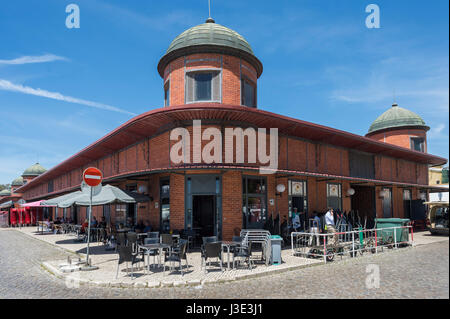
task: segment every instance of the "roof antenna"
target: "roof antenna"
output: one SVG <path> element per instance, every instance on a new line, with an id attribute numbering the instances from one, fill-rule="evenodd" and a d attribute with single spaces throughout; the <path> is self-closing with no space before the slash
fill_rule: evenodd
<path id="1" fill-rule="evenodd" d="M 215 23 L 215 20 L 211 18 L 211 0 L 208 0 L 208 4 L 209 16 L 207 20 L 206 19 L 206 23 Z"/>

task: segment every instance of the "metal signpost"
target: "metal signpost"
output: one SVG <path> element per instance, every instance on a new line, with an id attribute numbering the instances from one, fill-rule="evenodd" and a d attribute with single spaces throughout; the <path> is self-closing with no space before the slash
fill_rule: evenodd
<path id="1" fill-rule="evenodd" d="M 84 170 L 83 176 L 84 186 L 82 183 L 82 188 L 83 192 L 88 191 L 90 198 L 90 202 L 88 214 L 88 226 L 87 243 L 87 247 L 86 266 L 82 267 L 81 270 L 94 270 L 99 268 L 90 264 L 89 256 L 90 240 L 90 235 L 92 212 L 92 197 L 98 194 L 101 190 L 102 175 L 101 171 L 96 168 L 91 167 Z"/>

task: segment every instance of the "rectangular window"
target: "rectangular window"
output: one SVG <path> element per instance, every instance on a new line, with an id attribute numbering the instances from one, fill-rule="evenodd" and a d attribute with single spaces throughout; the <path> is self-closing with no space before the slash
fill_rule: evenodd
<path id="1" fill-rule="evenodd" d="M 308 220 L 308 216 L 307 193 L 307 183 L 304 179 L 303 181 L 299 180 L 289 180 L 288 183 L 289 212 L 289 216 L 292 218 L 296 217 L 292 213 L 298 213 L 300 222 L 303 228 L 307 226 Z"/>
<path id="2" fill-rule="evenodd" d="M 327 208 L 332 207 L 333 209 L 340 210 L 342 209 L 342 195 L 341 184 L 331 183 L 327 183 Z"/>
<path id="3" fill-rule="evenodd" d="M 374 179 L 375 177 L 374 161 L 374 157 L 372 154 L 360 153 L 362 152 L 349 151 L 348 155 L 349 161 L 350 176 L 355 177 Z"/>
<path id="4" fill-rule="evenodd" d="M 212 100 L 212 91 L 211 93 L 212 85 L 212 73 L 198 73 L 194 75 L 195 81 L 195 86 L 194 97 L 196 101 L 208 101 Z"/>
<path id="5" fill-rule="evenodd" d="M 403 200 L 411 200 L 411 190 L 407 189 L 406 188 L 403 192 Z"/>
<path id="6" fill-rule="evenodd" d="M 254 84 L 247 80 L 247 79 L 243 78 L 241 81 L 241 93 L 242 99 L 241 104 L 247 106 L 252 107 L 256 107 L 256 90 Z"/>
<path id="7" fill-rule="evenodd" d="M 425 152 L 424 145 L 424 140 L 425 139 L 421 138 L 412 137 L 411 140 L 411 149 L 417 151 L 421 152 Z"/>
<path id="8" fill-rule="evenodd" d="M 52 193 L 54 190 L 54 182 L 53 180 L 49 182 L 48 185 L 48 193 Z"/>
<path id="9" fill-rule="evenodd" d="M 164 106 L 169 106 L 170 104 L 170 82 L 167 82 L 164 88 Z"/>
<path id="10" fill-rule="evenodd" d="M 169 179 L 165 179 L 160 181 L 160 202 L 161 209 L 160 218 L 160 228 L 161 232 L 166 233 L 170 232 L 170 181 Z"/>
<path id="11" fill-rule="evenodd" d="M 199 102 L 221 102 L 221 89 L 220 72 L 215 71 L 213 72 L 189 72 L 186 77 L 186 103 Z"/>

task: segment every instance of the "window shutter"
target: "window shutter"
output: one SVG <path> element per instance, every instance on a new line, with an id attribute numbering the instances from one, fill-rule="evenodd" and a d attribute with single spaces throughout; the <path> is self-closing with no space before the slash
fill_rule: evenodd
<path id="1" fill-rule="evenodd" d="M 194 101 L 194 84 L 195 82 L 193 76 L 189 75 L 191 74 L 186 74 L 186 84 L 185 88 L 186 90 L 185 95 L 186 99 L 186 103 L 189 103 Z"/>
<path id="2" fill-rule="evenodd" d="M 212 100 L 220 102 L 221 100 L 221 81 L 220 72 L 215 72 L 217 73 L 213 73 L 212 86 Z"/>

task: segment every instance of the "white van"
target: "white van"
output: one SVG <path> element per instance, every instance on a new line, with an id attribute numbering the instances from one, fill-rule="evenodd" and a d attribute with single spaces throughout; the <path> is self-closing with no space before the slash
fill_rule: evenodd
<path id="1" fill-rule="evenodd" d="M 445 234 L 449 235 L 449 201 L 445 202 L 427 202 L 424 204 L 429 205 L 427 223 L 427 227 L 431 234 Z"/>

